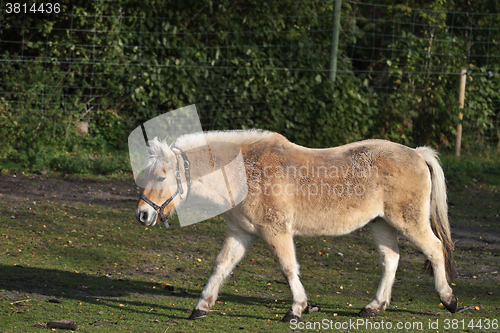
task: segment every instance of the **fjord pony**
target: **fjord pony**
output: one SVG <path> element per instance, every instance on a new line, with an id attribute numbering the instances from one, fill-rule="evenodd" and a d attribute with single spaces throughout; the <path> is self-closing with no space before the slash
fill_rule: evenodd
<path id="1" fill-rule="evenodd" d="M 458 302 L 447 281 L 453 274 L 452 257 L 453 243 L 451 239 L 447 211 L 445 179 L 434 150 L 426 147 L 412 149 L 402 145 L 382 140 L 368 140 L 328 149 L 310 149 L 293 144 L 279 134 L 260 130 L 211 132 L 186 135 L 179 138 L 170 146 L 156 139 L 149 142 L 149 155 L 147 163 L 150 172 L 161 180 L 172 175 L 175 170 L 190 155 L 182 153 L 198 145 L 203 136 L 208 143 L 229 142 L 239 145 L 243 157 L 248 184 L 248 194 L 242 202 L 223 214 L 227 227 L 227 234 L 221 250 L 215 260 L 211 274 L 190 317 L 194 319 L 205 317 L 216 301 L 221 284 L 241 259 L 254 240 L 259 237 L 267 243 L 291 289 L 293 303 L 282 321 L 300 320 L 303 312 L 308 306 L 306 293 L 299 279 L 299 266 L 296 260 L 293 236 L 340 236 L 368 225 L 379 253 L 382 270 L 382 276 L 374 299 L 361 310 L 360 316 L 371 317 L 386 309 L 391 300 L 391 292 L 399 259 L 397 235 L 399 231 L 427 257 L 426 267 L 435 278 L 435 288 L 443 305 L 451 312 L 457 311 Z M 184 194 L 176 196 L 164 210 L 166 214 L 171 213 L 174 207 L 182 204 L 187 195 L 196 195 L 215 205 L 219 204 L 217 184 L 206 184 L 203 177 L 191 180 L 188 190 L 183 177 Z M 138 203 L 136 217 L 144 225 L 154 225 L 159 218 L 158 212 L 141 199 Z M 171 197 L 169 189 L 154 189 L 144 189 L 143 195 L 158 205 Z M 186 170 L 181 167 L 180 172 L 184 178 Z"/>

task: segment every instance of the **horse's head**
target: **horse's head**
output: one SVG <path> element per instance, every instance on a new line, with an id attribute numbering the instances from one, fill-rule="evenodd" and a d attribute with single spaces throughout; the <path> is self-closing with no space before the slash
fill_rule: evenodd
<path id="1" fill-rule="evenodd" d="M 176 209 L 181 226 L 192 224 L 220 214 L 233 208 L 245 198 L 248 192 L 246 174 L 243 159 L 239 146 L 233 143 L 223 142 L 207 142 L 202 134 L 179 137 L 171 149 L 166 142 L 161 142 L 156 138 L 149 141 L 143 172 L 135 177 L 137 185 L 144 188 L 137 206 L 136 213 L 137 220 L 144 225 L 153 226 L 160 219 L 168 228 L 167 217 Z"/>
<path id="2" fill-rule="evenodd" d="M 185 196 L 182 182 L 184 179 L 186 185 L 186 162 L 178 151 L 170 149 L 166 142 L 161 142 L 156 138 L 150 141 L 149 140 L 148 155 L 145 162 L 145 168 L 141 178 L 143 184 L 144 190 L 140 197 L 136 211 L 136 217 L 139 222 L 145 225 L 152 226 L 159 220 L 163 221 L 168 228 L 167 219 L 172 213 L 175 208 Z"/>

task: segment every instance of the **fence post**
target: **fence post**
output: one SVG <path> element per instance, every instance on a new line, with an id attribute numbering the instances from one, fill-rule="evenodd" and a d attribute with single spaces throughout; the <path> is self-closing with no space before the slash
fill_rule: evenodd
<path id="1" fill-rule="evenodd" d="M 338 47 L 339 39 L 340 22 L 341 4 L 341 0 L 335 0 L 334 15 L 333 26 L 333 30 L 331 50 L 330 65 L 330 79 L 335 86 L 337 66 Z"/>
<path id="2" fill-rule="evenodd" d="M 459 108 L 462 109 L 464 108 L 465 90 L 467 74 L 466 69 L 462 69 L 461 72 L 460 76 L 459 97 L 459 104 L 460 102 Z M 460 157 L 461 148 L 462 128 L 463 113 L 459 111 L 459 122 L 457 125 L 457 129 L 455 149 L 455 156 Z"/>

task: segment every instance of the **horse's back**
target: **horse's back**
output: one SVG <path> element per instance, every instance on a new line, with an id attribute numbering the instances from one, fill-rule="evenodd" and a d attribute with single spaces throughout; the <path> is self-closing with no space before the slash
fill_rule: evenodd
<path id="1" fill-rule="evenodd" d="M 241 148 L 247 169 L 249 192 L 245 202 L 259 224 L 284 230 L 292 230 L 294 234 L 313 235 L 339 235 L 348 233 L 362 226 L 378 216 L 384 216 L 386 209 L 392 205 L 403 205 L 412 200 L 424 200 L 430 189 L 429 171 L 424 161 L 414 149 L 384 140 L 366 140 L 338 147 L 323 149 L 309 149 L 292 143 L 281 136 L 275 136 L 266 140 L 257 141 Z"/>

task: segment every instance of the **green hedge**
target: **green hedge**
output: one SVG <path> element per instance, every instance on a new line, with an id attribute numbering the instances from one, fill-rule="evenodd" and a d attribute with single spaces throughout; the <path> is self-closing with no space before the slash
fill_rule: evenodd
<path id="1" fill-rule="evenodd" d="M 485 15 L 467 22 L 467 12 L 498 13 L 498 5 L 485 1 L 439 2 L 429 5 L 412 0 L 405 6 L 388 3 L 378 6 L 343 1 L 339 65 L 335 88 L 328 79 L 328 67 L 331 50 L 333 2 L 311 1 L 306 2 L 218 1 L 195 0 L 183 1 L 63 1 L 58 15 L 29 14 L 1 15 L 0 108 L 0 157 L 21 161 L 27 165 L 46 167 L 65 154 L 82 154 L 116 150 L 125 151 L 128 133 L 137 125 L 159 114 L 196 102 L 205 129 L 264 128 L 282 133 L 296 143 L 313 147 L 328 147 L 371 137 L 385 138 L 410 145 L 425 144 L 446 148 L 451 146 L 457 121 L 457 75 L 436 75 L 434 70 L 457 72 L 463 67 L 469 68 L 473 80 L 468 83 L 466 121 L 472 126 L 479 126 L 481 135 L 498 140 L 498 92 L 500 88 L 497 57 L 489 57 L 487 63 L 481 54 L 494 54 L 497 44 L 473 43 L 469 41 L 499 40 L 499 15 Z M 80 121 L 90 121 L 91 136 L 79 136 L 74 127 Z M 432 58 L 415 51 L 428 49 L 432 39 L 437 40 L 432 47 Z M 375 52 L 378 46 L 393 48 L 394 52 Z M 397 31 L 398 38 L 384 39 L 388 32 Z M 464 27 L 473 26 L 472 35 L 466 33 Z M 469 48 L 468 55 L 457 41 Z M 430 11 L 411 9 L 421 7 Z"/>

